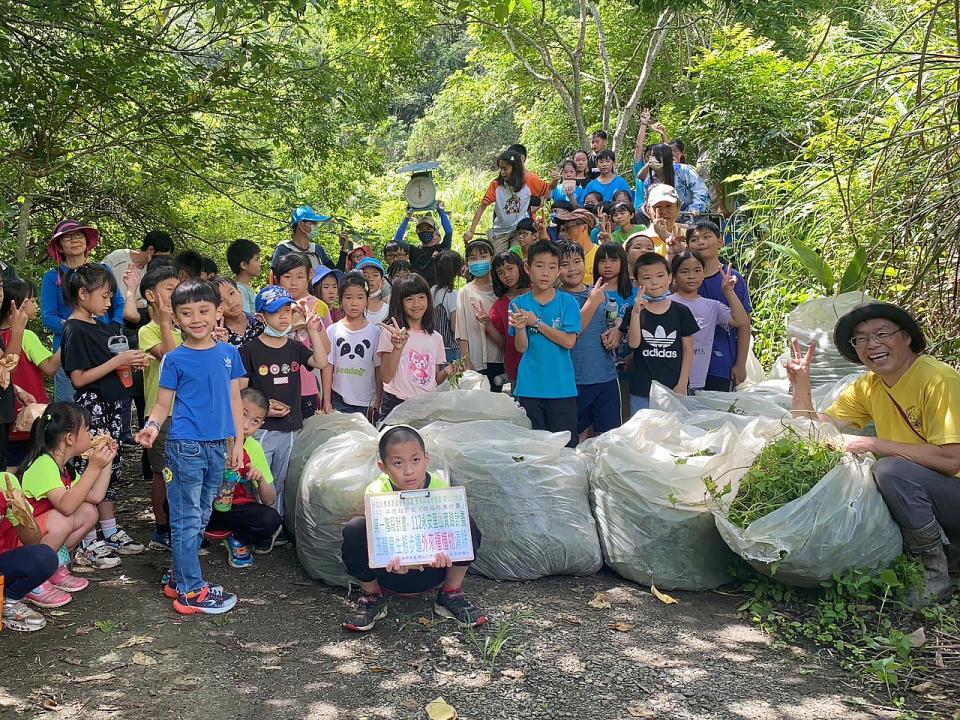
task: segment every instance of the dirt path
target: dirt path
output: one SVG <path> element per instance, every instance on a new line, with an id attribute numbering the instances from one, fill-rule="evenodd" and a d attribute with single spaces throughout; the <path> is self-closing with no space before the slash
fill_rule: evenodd
<path id="1" fill-rule="evenodd" d="M 47 611 L 49 627 L 31 636 L 0 632 L 0 714 L 4 717 L 111 718 L 279 718 L 325 720 L 348 718 L 424 718 L 424 705 L 440 695 L 465 718 L 480 720 L 531 718 L 602 718 L 848 720 L 893 716 L 855 699 L 866 695 L 854 680 L 802 653 L 779 647 L 735 615 L 738 598 L 711 593 L 672 593 L 680 604 L 665 605 L 645 590 L 608 572 L 586 578 L 554 578 L 532 583 L 498 583 L 470 576 L 470 596 L 495 619 L 482 633 L 471 635 L 446 622 L 433 622 L 431 601 L 393 601 L 389 618 L 361 637 L 341 631 L 340 620 L 348 604 L 344 591 L 316 584 L 300 570 L 292 547 L 257 557 L 255 568 L 242 571 L 230 569 L 220 546 L 204 558 L 205 575 L 241 595 L 237 609 L 222 619 L 176 615 L 156 584 L 169 559 L 156 551 L 125 559 L 121 568 L 89 575 L 91 587 L 56 614 Z M 122 523 L 141 539 L 149 537 L 147 524 L 128 516 Z M 588 603 L 601 591 L 610 608 L 595 608 Z M 147 499 L 135 497 L 127 506 L 143 511 Z"/>

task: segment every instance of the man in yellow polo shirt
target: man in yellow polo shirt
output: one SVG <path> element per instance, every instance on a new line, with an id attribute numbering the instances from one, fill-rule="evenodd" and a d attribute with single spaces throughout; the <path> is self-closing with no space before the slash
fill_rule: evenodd
<path id="1" fill-rule="evenodd" d="M 854 453 L 872 452 L 880 458 L 873 466 L 872 475 L 893 517 L 901 529 L 905 548 L 922 559 L 926 578 L 925 590 L 911 600 L 914 607 L 922 607 L 951 593 L 950 568 L 960 569 L 960 552 L 952 549 L 949 538 L 960 545 L 960 412 L 960 375 L 952 367 L 924 353 L 926 345 L 924 334 L 911 314 L 896 305 L 874 302 L 858 307 L 839 319 L 834 331 L 834 343 L 839 352 L 853 363 L 864 365 L 869 372 L 845 389 L 839 398 L 823 413 L 816 413 L 811 396 L 810 367 L 815 345 L 803 353 L 797 341 L 793 341 L 794 356 L 785 363 L 794 394 L 794 416 L 815 416 L 842 429 L 861 428 L 872 420 L 877 428 L 877 438 L 846 435 L 847 449 Z"/>

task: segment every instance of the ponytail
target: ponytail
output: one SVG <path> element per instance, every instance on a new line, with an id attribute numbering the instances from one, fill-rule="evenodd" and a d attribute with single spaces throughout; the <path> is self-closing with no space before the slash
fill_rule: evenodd
<path id="1" fill-rule="evenodd" d="M 35 421 L 30 432 L 27 452 L 23 460 L 16 470 L 17 477 L 22 478 L 28 468 L 43 455 L 55 450 L 65 435 L 79 432 L 85 424 L 89 426 L 90 416 L 86 409 L 75 403 L 67 402 L 56 402 L 48 405 L 44 412 Z"/>
<path id="2" fill-rule="evenodd" d="M 63 276 L 63 282 L 62 286 L 64 301 L 71 307 L 76 307 L 80 289 L 86 290 L 88 294 L 107 286 L 112 294 L 116 294 L 118 288 L 116 280 L 112 272 L 105 265 L 88 263 L 73 269 L 69 269 Z"/>

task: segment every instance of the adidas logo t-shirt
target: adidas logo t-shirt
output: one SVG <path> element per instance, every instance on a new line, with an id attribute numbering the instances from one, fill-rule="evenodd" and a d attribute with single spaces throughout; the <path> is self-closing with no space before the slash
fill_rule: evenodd
<path id="1" fill-rule="evenodd" d="M 690 309 L 680 303 L 672 302 L 666 312 L 658 315 L 644 309 L 641 316 L 642 336 L 641 345 L 634 350 L 633 373 L 630 382 L 630 394 L 649 398 L 651 381 L 655 380 L 672 389 L 676 386 L 679 380 L 683 355 L 682 339 L 698 332 L 699 327 Z"/>

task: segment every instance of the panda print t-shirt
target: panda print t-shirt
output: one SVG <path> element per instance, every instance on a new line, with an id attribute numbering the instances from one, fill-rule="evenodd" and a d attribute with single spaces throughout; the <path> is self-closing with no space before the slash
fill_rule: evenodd
<path id="1" fill-rule="evenodd" d="M 333 369 L 333 378 L 332 389 L 341 396 L 345 404 L 367 407 L 376 401 L 376 388 L 375 369 L 380 363 L 377 353 L 380 331 L 379 325 L 368 323 L 362 330 L 352 331 L 344 325 L 344 321 L 340 320 L 326 329 L 331 348 L 329 361 Z"/>

